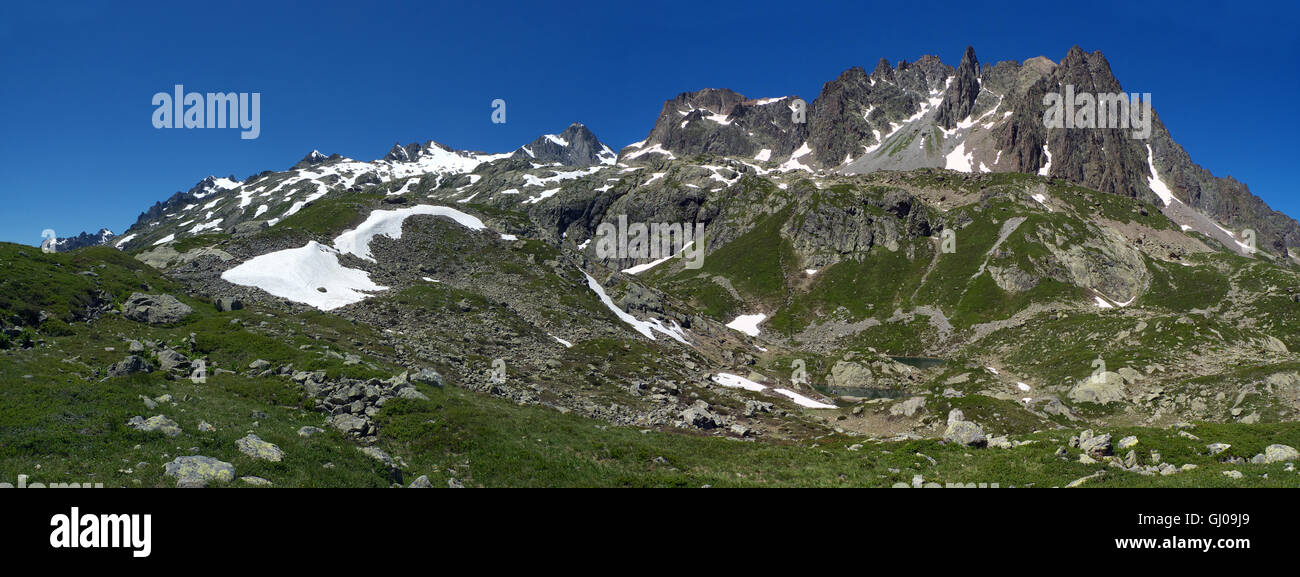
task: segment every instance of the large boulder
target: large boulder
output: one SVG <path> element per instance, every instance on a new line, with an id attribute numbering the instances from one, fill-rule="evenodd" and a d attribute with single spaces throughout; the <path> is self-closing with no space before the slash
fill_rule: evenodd
<path id="1" fill-rule="evenodd" d="M 1264 453 L 1255 458 L 1264 463 L 1274 463 L 1300 460 L 1300 452 L 1291 446 L 1279 444 L 1274 444 L 1266 447 Z"/>
<path id="2" fill-rule="evenodd" d="M 160 368 L 165 371 L 170 371 L 176 369 L 184 369 L 189 367 L 190 363 L 190 359 L 184 355 L 171 349 L 164 349 L 158 353 L 158 357 Z"/>
<path id="3" fill-rule="evenodd" d="M 978 424 L 965 420 L 964 415 L 959 409 L 951 409 L 948 418 L 948 426 L 944 436 L 944 441 L 960 444 L 966 446 L 979 447 L 987 445 L 987 439 L 983 430 Z"/>
<path id="4" fill-rule="evenodd" d="M 235 469 L 233 465 L 210 457 L 202 456 L 182 456 L 175 459 L 165 465 L 165 475 L 178 479 L 176 487 L 187 488 L 206 487 L 211 481 L 232 482 L 235 476 Z"/>
<path id="5" fill-rule="evenodd" d="M 1104 404 L 1123 401 L 1126 397 L 1124 377 L 1114 372 L 1107 371 L 1091 376 L 1071 389 L 1068 394 L 1070 399 L 1077 402 L 1087 402 L 1099 404 Z"/>
<path id="6" fill-rule="evenodd" d="M 679 413 L 680 418 L 688 425 L 694 427 L 702 429 L 713 429 L 721 425 L 721 419 L 709 410 L 709 406 L 707 402 L 700 400 Z"/>
<path id="7" fill-rule="evenodd" d="M 926 398 L 917 396 L 919 397 L 912 397 L 904 401 L 894 404 L 890 409 L 890 414 L 896 416 L 901 416 L 912 417 L 918 412 L 924 410 L 926 402 Z"/>
<path id="8" fill-rule="evenodd" d="M 122 306 L 122 316 L 134 321 L 152 324 L 168 324 L 178 322 L 193 312 L 192 308 L 170 295 L 164 294 L 152 295 L 140 293 L 133 293 Z"/>

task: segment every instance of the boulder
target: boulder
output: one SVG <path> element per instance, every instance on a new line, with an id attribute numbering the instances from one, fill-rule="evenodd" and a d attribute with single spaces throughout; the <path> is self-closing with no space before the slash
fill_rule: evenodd
<path id="1" fill-rule="evenodd" d="M 176 422 L 162 415 L 156 415 L 147 419 L 140 416 L 133 416 L 127 423 L 128 426 L 137 430 L 147 432 L 161 432 L 168 436 L 178 436 L 182 431 Z"/>
<path id="2" fill-rule="evenodd" d="M 964 419 L 964 414 L 958 409 L 952 409 L 949 414 L 947 428 L 943 437 L 945 441 L 960 444 L 966 446 L 979 447 L 984 446 L 988 443 L 984 432 L 978 424 Z"/>
<path id="3" fill-rule="evenodd" d="M 169 324 L 178 322 L 193 312 L 192 308 L 170 295 L 164 294 L 152 295 L 140 293 L 133 293 L 122 306 L 122 316 L 130 320 L 151 324 Z"/>
<path id="4" fill-rule="evenodd" d="M 1124 401 L 1126 396 L 1124 379 L 1117 373 L 1107 371 L 1090 377 L 1070 390 L 1068 395 L 1071 400 L 1078 402 L 1087 402 L 1101 404 Z"/>
<path id="5" fill-rule="evenodd" d="M 182 456 L 175 459 L 165 465 L 165 475 L 178 479 L 176 487 L 187 488 L 206 487 L 211 481 L 230 482 L 235 478 L 235 469 L 233 465 L 210 457 L 202 456 Z"/>
<path id="6" fill-rule="evenodd" d="M 158 353 L 158 357 L 160 368 L 165 371 L 188 368 L 190 364 L 190 359 L 184 355 L 171 349 L 164 349 Z"/>
<path id="7" fill-rule="evenodd" d="M 912 397 L 904 401 L 894 404 L 890 409 L 890 414 L 896 416 L 905 416 L 910 418 L 920 411 L 925 410 L 926 398 L 917 396 L 919 397 Z"/>
<path id="8" fill-rule="evenodd" d="M 1274 444 L 1267 447 L 1262 455 L 1264 463 L 1273 463 L 1300 460 L 1300 453 L 1294 448 L 1290 446 L 1278 444 Z"/>
<path id="9" fill-rule="evenodd" d="M 236 310 L 240 310 L 244 308 L 244 306 L 241 300 L 235 297 L 223 297 L 216 299 L 215 304 L 217 310 L 221 312 L 230 312 Z"/>
<path id="10" fill-rule="evenodd" d="M 137 355 L 129 355 L 121 362 L 111 365 L 108 369 L 108 377 L 119 377 L 137 373 L 147 373 L 152 372 L 153 368 L 144 358 Z"/>
<path id="11" fill-rule="evenodd" d="M 256 459 L 277 462 L 283 460 L 284 452 L 277 446 L 261 439 L 256 435 L 250 434 L 236 441 L 236 445 L 241 452 L 250 457 Z"/>
<path id="12" fill-rule="evenodd" d="M 424 368 L 419 371 L 409 376 L 409 380 L 414 383 L 421 383 L 439 387 L 444 386 L 444 379 L 437 371 L 429 368 Z"/>
<path id="13" fill-rule="evenodd" d="M 708 403 L 701 399 L 679 413 L 680 418 L 689 426 L 704 429 L 711 429 L 716 428 L 720 425 L 720 421 L 719 417 L 710 411 Z"/>

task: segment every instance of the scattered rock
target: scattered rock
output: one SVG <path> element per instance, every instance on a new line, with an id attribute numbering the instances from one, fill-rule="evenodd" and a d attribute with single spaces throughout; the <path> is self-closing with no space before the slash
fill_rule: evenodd
<path id="1" fill-rule="evenodd" d="M 427 475 L 421 475 L 410 484 L 408 488 L 433 488 L 433 485 L 428 478 Z"/>
<path id="2" fill-rule="evenodd" d="M 313 426 L 303 426 L 298 431 L 298 435 L 301 437 L 310 437 L 320 433 L 323 433 L 325 430 L 321 428 Z"/>
<path id="3" fill-rule="evenodd" d="M 264 478 L 252 476 L 244 476 L 239 479 L 250 486 L 273 486 L 272 482 Z"/>

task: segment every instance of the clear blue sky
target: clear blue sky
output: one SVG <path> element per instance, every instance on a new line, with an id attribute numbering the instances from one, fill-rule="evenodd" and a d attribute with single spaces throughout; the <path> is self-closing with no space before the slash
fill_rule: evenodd
<path id="1" fill-rule="evenodd" d="M 145 208 L 210 174 L 244 177 L 264 169 L 285 170 L 314 148 L 363 160 L 379 158 L 394 144 L 432 139 L 457 148 L 503 152 L 580 120 L 615 149 L 645 137 L 666 98 L 705 87 L 728 87 L 752 97 L 797 94 L 810 101 L 845 68 L 936 54 L 955 67 L 966 44 L 973 45 L 982 63 L 1044 55 L 1058 62 L 1072 45 L 1104 52 L 1127 91 L 1153 93 L 1154 105 L 1171 132 L 1196 161 L 1218 175 L 1234 175 L 1278 210 L 1300 216 L 1296 106 L 1300 101 L 1300 10 L 1294 2 L 1159 2 L 907 3 L 751 1 L 670 3 L 612 2 L 282 2 L 156 3 L 130 2 L 0 2 L 0 240 L 37 244 L 45 227 L 66 236 L 104 226 L 121 234 Z M 154 130 L 150 97 L 179 83 L 197 92 L 261 92 L 261 138 L 241 141 L 236 130 Z M 490 123 L 490 102 L 498 97 L 507 100 L 507 124 Z"/>

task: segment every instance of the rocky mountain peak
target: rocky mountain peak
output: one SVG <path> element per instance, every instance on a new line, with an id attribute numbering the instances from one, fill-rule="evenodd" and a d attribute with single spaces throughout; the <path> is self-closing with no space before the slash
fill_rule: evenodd
<path id="1" fill-rule="evenodd" d="M 541 136 L 514 152 L 514 158 L 524 158 L 543 163 L 557 163 L 567 166 L 587 166 L 612 163 L 616 155 L 609 147 L 599 141 L 595 134 L 582 123 L 574 122 L 559 134 L 549 134 Z"/>
<path id="2" fill-rule="evenodd" d="M 951 129 L 959 122 L 969 116 L 973 109 L 980 90 L 980 66 L 972 46 L 968 46 L 956 71 L 954 80 L 945 94 L 944 101 L 939 109 L 936 121 L 942 128 Z"/>

